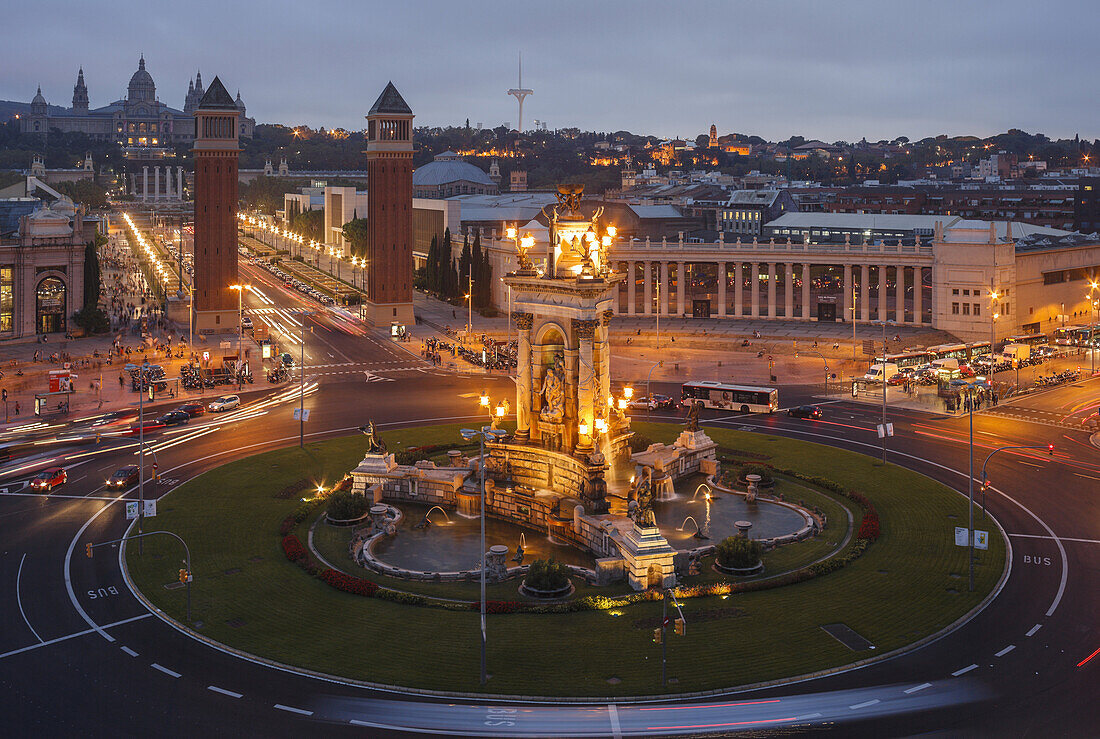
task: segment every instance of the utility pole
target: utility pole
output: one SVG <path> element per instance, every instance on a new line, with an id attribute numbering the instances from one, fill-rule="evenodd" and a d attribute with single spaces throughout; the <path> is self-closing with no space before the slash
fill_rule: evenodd
<path id="1" fill-rule="evenodd" d="M 300 448 L 304 448 L 304 381 L 305 367 L 304 360 L 305 354 L 304 350 L 305 346 L 305 317 L 303 313 L 303 319 L 301 335 L 300 374 L 300 388 L 299 409 L 300 431 Z"/>

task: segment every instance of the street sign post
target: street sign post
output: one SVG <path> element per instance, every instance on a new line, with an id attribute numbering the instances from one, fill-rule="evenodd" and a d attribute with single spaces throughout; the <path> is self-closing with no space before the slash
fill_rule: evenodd
<path id="1" fill-rule="evenodd" d="M 863 354 L 867 356 L 874 356 L 875 352 L 874 341 L 875 340 L 867 339 L 863 341 Z"/>
<path id="2" fill-rule="evenodd" d="M 144 505 L 144 509 L 143 513 L 146 518 L 156 516 L 156 499 L 148 499 L 143 501 Z"/>
<path id="3" fill-rule="evenodd" d="M 293 420 L 298 420 L 304 422 L 309 421 L 310 409 L 295 408 L 293 411 Z"/>
<path id="4" fill-rule="evenodd" d="M 955 545 L 958 546 L 965 547 L 969 546 L 968 533 L 968 529 L 964 527 L 955 527 Z"/>
<path id="5" fill-rule="evenodd" d="M 126 516 L 127 520 L 133 520 L 139 517 L 139 501 L 128 501 L 126 504 Z"/>
<path id="6" fill-rule="evenodd" d="M 988 550 L 989 540 L 989 533 L 986 531 L 978 530 L 974 530 L 974 547 L 977 549 Z"/>

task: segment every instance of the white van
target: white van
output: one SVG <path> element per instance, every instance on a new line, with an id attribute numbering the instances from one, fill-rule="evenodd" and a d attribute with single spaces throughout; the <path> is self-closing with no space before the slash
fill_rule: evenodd
<path id="1" fill-rule="evenodd" d="M 887 381 L 893 376 L 898 374 L 899 370 L 896 363 L 878 363 L 871 366 L 863 378 L 869 382 L 878 383 Z"/>
<path id="2" fill-rule="evenodd" d="M 937 369 L 952 370 L 959 370 L 959 361 L 955 358 L 940 358 L 932 361 L 933 367 Z"/>
<path id="3" fill-rule="evenodd" d="M 1029 358 L 1031 351 L 1031 347 L 1026 344 L 1007 344 L 1002 351 L 1002 357 L 1004 361 L 1012 363 L 1018 363 Z"/>

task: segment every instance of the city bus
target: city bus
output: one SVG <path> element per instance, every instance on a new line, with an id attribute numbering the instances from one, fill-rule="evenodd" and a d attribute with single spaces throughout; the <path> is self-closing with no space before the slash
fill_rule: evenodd
<path id="1" fill-rule="evenodd" d="M 960 364 L 966 364 L 972 361 L 975 357 L 990 354 L 990 343 L 985 341 L 962 344 L 946 344 L 929 347 L 926 351 L 931 355 L 931 362 L 940 359 L 955 359 Z"/>
<path id="2" fill-rule="evenodd" d="M 1034 334 L 1026 334 L 1009 336 L 1004 339 L 1004 344 L 1021 344 L 1033 347 L 1043 345 L 1047 343 L 1047 339 L 1046 334 L 1036 333 Z"/>
<path id="3" fill-rule="evenodd" d="M 1087 340 L 1089 332 L 1089 327 L 1075 326 L 1065 326 L 1054 330 L 1053 335 L 1053 343 L 1057 345 L 1067 346 L 1077 345 Z"/>
<path id="4" fill-rule="evenodd" d="M 708 408 L 760 413 L 772 413 L 778 410 L 778 390 L 774 388 L 732 384 L 715 381 L 698 381 L 683 384 L 681 403 L 687 405 L 692 402 L 699 403 Z"/>
<path id="5" fill-rule="evenodd" d="M 885 359 L 880 355 L 873 360 L 875 364 L 891 363 L 896 365 L 899 370 L 919 367 L 930 363 L 935 357 L 928 351 L 922 351 L 918 350 L 885 355 Z"/>

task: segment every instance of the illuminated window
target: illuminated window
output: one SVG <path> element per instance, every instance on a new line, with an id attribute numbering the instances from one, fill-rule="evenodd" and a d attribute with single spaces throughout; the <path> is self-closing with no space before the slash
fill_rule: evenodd
<path id="1" fill-rule="evenodd" d="M 0 267 L 0 333 L 13 332 L 14 301 L 14 271 L 12 267 Z"/>

